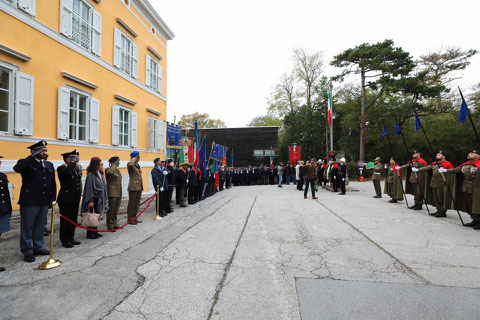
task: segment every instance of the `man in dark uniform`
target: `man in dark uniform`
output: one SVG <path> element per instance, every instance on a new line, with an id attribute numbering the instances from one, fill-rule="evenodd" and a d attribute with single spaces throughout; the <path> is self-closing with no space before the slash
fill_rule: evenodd
<path id="1" fill-rule="evenodd" d="M 219 191 L 223 191 L 224 187 L 225 179 L 226 179 L 225 170 L 224 166 L 222 165 L 219 170 Z"/>
<path id="2" fill-rule="evenodd" d="M 9 189 L 8 186 L 9 181 L 7 177 L 4 173 L 0 172 L 0 234 L 10 231 L 10 219 L 12 212 L 12 208 Z M 0 266 L 0 272 L 6 271 L 5 267 Z M 0 155 L 0 164 L 1 166 L 3 156 Z"/>
<path id="3" fill-rule="evenodd" d="M 231 185 L 231 168 L 229 167 L 227 167 L 225 175 L 226 179 L 225 177 L 226 185 L 226 189 L 230 189 Z"/>
<path id="4" fill-rule="evenodd" d="M 339 194 L 341 195 L 345 195 L 346 193 L 346 185 L 347 171 L 347 167 L 345 162 L 345 158 L 341 158 L 338 165 L 339 169 L 338 170 L 338 179 L 341 191 Z"/>
<path id="5" fill-rule="evenodd" d="M 373 170 L 372 180 L 376 194 L 376 195 L 372 197 L 376 198 L 382 198 L 382 191 L 381 186 L 382 174 L 384 170 L 384 166 L 381 162 L 381 158 L 380 157 L 376 157 L 374 161 L 374 165 L 371 169 Z"/>
<path id="6" fill-rule="evenodd" d="M 182 164 L 177 171 L 176 188 L 177 189 L 176 196 L 176 201 L 180 206 L 181 207 L 188 207 L 185 203 L 185 193 L 187 181 L 187 170 L 186 168 L 187 164 Z"/>
<path id="7" fill-rule="evenodd" d="M 71 152 L 65 153 L 62 154 L 64 163 L 57 168 L 57 173 L 60 184 L 60 189 L 57 200 L 61 215 L 77 223 L 77 220 L 80 200 L 82 192 L 82 170 L 79 164 L 79 154 L 75 149 Z M 60 240 L 65 248 L 71 248 L 75 245 L 79 245 L 81 243 L 74 239 L 75 226 L 69 222 L 63 219 L 60 219 Z"/>
<path id="8" fill-rule="evenodd" d="M 187 186 L 188 184 L 188 205 L 192 205 L 196 203 L 195 199 L 195 195 L 197 187 L 197 175 L 195 171 L 191 165 L 188 172 Z"/>
<path id="9" fill-rule="evenodd" d="M 44 237 L 43 232 L 46 222 L 46 215 L 52 203 L 56 198 L 56 193 L 55 170 L 53 164 L 44 160 L 48 157 L 47 152 L 47 142 L 42 140 L 29 147 L 31 155 L 24 159 L 20 159 L 14 167 L 14 171 L 21 174 L 22 178 L 22 184 L 19 201 L 21 221 L 21 227 L 20 246 L 21 250 L 24 255 L 24 260 L 28 262 L 35 262 L 35 255 L 50 255 L 49 251 L 43 248 L 44 242 Z"/>
<path id="10" fill-rule="evenodd" d="M 165 162 L 160 160 L 160 158 L 155 158 L 153 161 L 155 165 L 151 172 L 153 186 L 155 191 L 159 190 L 158 191 L 159 200 L 155 202 L 159 204 L 158 205 L 157 211 L 159 216 L 163 217 L 167 215 L 166 210 L 168 207 L 168 182 L 167 178 L 168 172 L 165 167 Z"/>
<path id="11" fill-rule="evenodd" d="M 172 159 L 167 159 L 167 170 L 168 172 L 167 176 L 168 184 L 167 209 L 166 213 L 170 213 L 173 212 L 172 201 L 173 194 L 175 183 L 176 185 L 176 171 L 174 167 L 174 163 Z"/>

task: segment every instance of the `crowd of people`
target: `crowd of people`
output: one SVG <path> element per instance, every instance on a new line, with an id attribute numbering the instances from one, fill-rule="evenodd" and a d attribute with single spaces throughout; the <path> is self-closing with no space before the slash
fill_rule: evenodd
<path id="1" fill-rule="evenodd" d="M 376 194 L 374 198 L 382 198 L 381 181 L 385 179 L 384 191 L 390 198 L 389 203 L 396 203 L 403 200 L 407 193 L 414 196 L 414 203 L 408 208 L 414 210 L 422 210 L 424 206 L 429 211 L 428 205 L 433 206 L 436 211 L 430 214 L 437 218 L 443 218 L 447 216 L 447 210 L 456 210 L 468 213 L 472 220 L 463 226 L 470 227 L 476 230 L 480 230 L 480 179 L 477 174 L 480 163 L 480 152 L 473 150 L 467 154 L 466 161 L 456 167 L 446 160 L 447 152 L 439 151 L 435 157 L 435 161 L 430 164 L 422 158 L 422 152 L 414 150 L 410 161 L 403 165 L 399 165 L 392 157 L 387 164 L 382 164 L 380 156 L 376 158 L 374 162 L 372 179 Z"/>
<path id="2" fill-rule="evenodd" d="M 55 201 L 59 205 L 59 214 L 67 219 L 60 219 L 60 229 L 59 236 L 63 247 L 70 248 L 82 244 L 74 237 L 79 214 L 92 213 L 105 214 L 107 231 L 116 232 L 119 228 L 118 217 L 122 196 L 122 175 L 119 169 L 120 159 L 117 155 L 108 159 L 108 168 L 104 169 L 104 162 L 98 157 L 91 158 L 83 185 L 82 180 L 83 171 L 79 161 L 79 153 L 75 150 L 62 154 L 64 163 L 57 168 L 48 160 L 47 142 L 42 140 L 28 147 L 30 155 L 23 159 L 19 159 L 13 170 L 22 176 L 22 184 L 18 203 L 20 207 L 20 249 L 26 262 L 34 262 L 37 255 L 49 255 L 50 251 L 44 248 L 44 236 L 48 235 L 47 222 L 47 213 Z M 213 195 L 217 192 L 231 187 L 231 177 L 230 170 L 220 166 L 219 181 L 215 181 L 215 175 L 208 166 L 205 172 L 193 170 L 193 166 L 187 164 L 175 165 L 172 159 L 161 160 L 156 157 L 151 174 L 153 184 L 159 195 L 156 209 L 159 216 L 164 217 L 174 211 L 172 204 L 173 191 L 176 190 L 176 203 L 181 207 L 186 207 Z M 130 225 L 135 226 L 143 221 L 137 219 L 144 186 L 139 152 L 135 151 L 130 154 L 127 170 L 129 175 L 128 192 L 127 218 Z M 0 172 L 0 235 L 10 230 L 10 220 L 12 208 L 7 176 Z M 102 233 L 96 231 L 98 226 L 87 225 L 86 239 L 97 239 L 102 237 Z M 58 194 L 55 178 L 55 170 L 61 185 Z M 5 267 L 0 267 L 0 271 L 5 271 Z"/>

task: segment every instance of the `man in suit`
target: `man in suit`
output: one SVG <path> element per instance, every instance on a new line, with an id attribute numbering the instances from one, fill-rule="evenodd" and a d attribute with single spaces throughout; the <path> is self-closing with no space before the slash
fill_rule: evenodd
<path id="1" fill-rule="evenodd" d="M 345 162 L 345 158 L 341 158 L 339 162 L 338 177 L 338 179 L 341 191 L 339 194 L 341 195 L 345 195 L 346 193 L 346 185 L 347 171 L 347 167 Z"/>
<path id="2" fill-rule="evenodd" d="M 225 179 L 226 179 L 225 170 L 224 166 L 221 166 L 219 170 L 219 191 L 223 191 L 224 187 Z"/>
<path id="3" fill-rule="evenodd" d="M 22 184 L 19 201 L 21 221 L 21 226 L 20 247 L 26 262 L 35 262 L 35 255 L 49 255 L 50 251 L 43 249 L 44 241 L 44 235 L 43 233 L 46 222 L 46 215 L 52 203 L 56 198 L 56 193 L 55 170 L 53 164 L 45 159 L 47 158 L 47 142 L 43 140 L 28 147 L 31 153 L 26 159 L 20 159 L 14 167 L 14 171 L 21 174 L 22 178 Z"/>
<path id="4" fill-rule="evenodd" d="M 177 194 L 175 195 L 179 198 L 176 199 L 180 207 L 188 207 L 185 203 L 185 190 L 187 182 L 187 164 L 182 164 L 178 170 L 177 171 L 177 182 L 176 186 L 177 190 Z"/>
<path id="5" fill-rule="evenodd" d="M 57 168 L 57 173 L 60 184 L 60 189 L 57 200 L 61 215 L 77 223 L 77 220 L 80 200 L 82 192 L 82 167 L 78 164 L 79 160 L 79 153 L 75 150 L 62 154 L 64 163 Z M 64 219 L 60 219 L 60 240 L 65 248 L 71 248 L 75 245 L 79 245 L 80 241 L 74 240 L 75 226 Z"/>
<path id="6" fill-rule="evenodd" d="M 311 161 L 307 161 L 306 165 L 302 167 L 304 172 L 304 175 L 306 180 L 305 184 L 304 199 L 307 199 L 307 197 L 309 186 L 311 186 L 312 198 L 313 199 L 318 199 L 315 195 L 315 187 L 314 183 L 315 179 L 316 168 L 314 159 L 311 159 Z"/>
<path id="7" fill-rule="evenodd" d="M 130 154 L 131 159 L 127 165 L 127 168 L 129 176 L 129 186 L 128 184 L 129 200 L 127 209 L 128 221 L 133 219 L 137 216 L 142 194 L 143 189 L 142 172 L 141 168 L 139 164 L 140 156 L 138 151 L 135 151 Z M 142 222 L 136 218 L 130 225 L 135 225 Z"/>
<path id="8" fill-rule="evenodd" d="M 109 207 L 107 213 L 107 229 L 114 229 L 118 228 L 117 221 L 117 215 L 120 208 L 121 201 L 122 197 L 122 175 L 119 169 L 120 160 L 118 156 L 114 156 L 109 159 L 109 167 L 105 171 L 105 176 L 107 183 L 107 190 Z"/>
<path id="9" fill-rule="evenodd" d="M 195 195 L 197 186 L 197 175 L 195 171 L 191 165 L 188 169 L 188 177 L 187 181 L 188 189 L 188 205 L 192 205 L 196 203 L 195 199 Z"/>
<path id="10" fill-rule="evenodd" d="M 174 210 L 171 204 L 173 195 L 174 188 L 176 183 L 176 171 L 174 165 L 174 163 L 172 159 L 167 159 L 167 170 L 168 172 L 167 177 L 168 183 L 167 208 L 166 213 L 170 213 L 174 211 Z"/>

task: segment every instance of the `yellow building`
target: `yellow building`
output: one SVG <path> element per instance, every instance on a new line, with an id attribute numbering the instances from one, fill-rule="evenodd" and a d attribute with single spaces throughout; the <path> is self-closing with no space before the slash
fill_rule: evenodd
<path id="1" fill-rule="evenodd" d="M 154 157 L 165 155 L 166 81 L 167 42 L 175 36 L 147 0 L 0 0 L 0 91 L 0 155 L 5 156 L 0 171 L 7 173 L 12 188 L 13 204 L 17 202 L 22 178 L 12 170 L 18 159 L 26 157 L 29 153 L 28 146 L 43 138 L 48 142 L 49 159 L 56 167 L 63 162 L 60 154 L 75 149 L 80 153 L 80 162 L 85 170 L 91 157 L 97 156 L 106 162 L 112 156 L 120 156 L 124 191 L 128 184 L 126 164 L 132 151 L 139 150 L 141 157 L 140 164 L 143 169 L 145 191 L 152 191 L 150 173 Z"/>

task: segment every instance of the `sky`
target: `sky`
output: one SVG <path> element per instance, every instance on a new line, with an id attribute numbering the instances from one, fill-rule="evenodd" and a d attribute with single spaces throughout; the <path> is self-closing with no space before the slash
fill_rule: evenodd
<path id="1" fill-rule="evenodd" d="M 323 53 L 325 75 L 331 77 L 340 71 L 328 65 L 335 54 L 365 42 L 372 43 L 391 39 L 415 58 L 446 46 L 455 46 L 465 49 L 480 49 L 479 23 L 480 1 L 476 0 L 447 1 L 443 0 L 404 0 L 400 1 L 370 0 L 315 1 L 311 0 L 256 0 L 235 1 L 227 0 L 149 0 L 176 36 L 168 42 L 167 65 L 167 121 L 179 120 L 182 115 L 197 112 L 209 114 L 211 118 L 223 120 L 229 128 L 244 126 L 255 116 L 266 114 L 267 99 L 282 73 L 289 71 L 292 65 L 292 48 L 303 48 L 311 52 L 318 51 Z M 466 90 L 480 81 L 480 53 L 471 60 L 471 64 L 462 74 L 463 78 L 455 83 Z M 360 81 L 356 77 L 348 81 Z M 334 83 L 334 89 L 342 84 Z"/>

